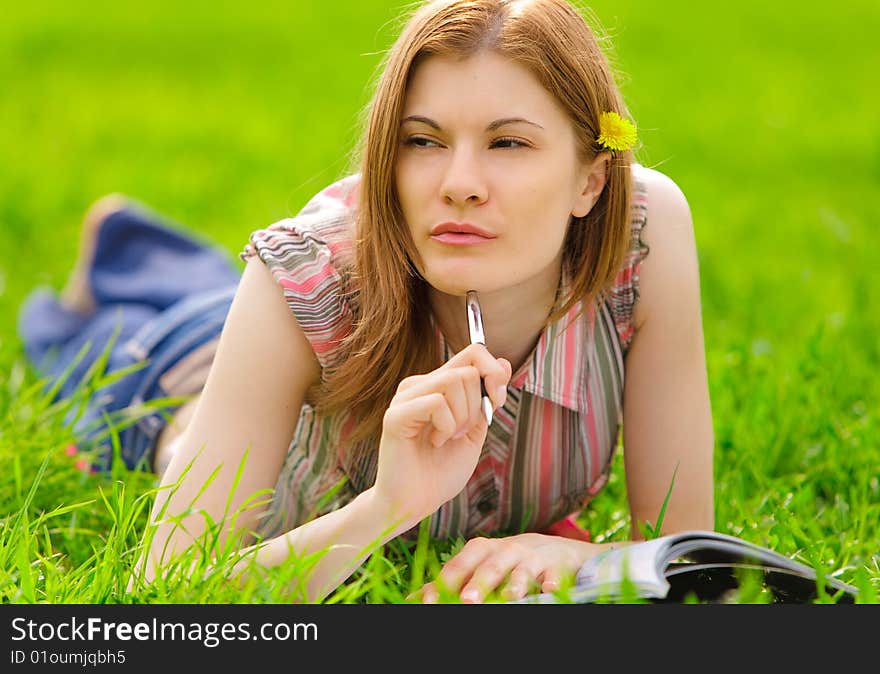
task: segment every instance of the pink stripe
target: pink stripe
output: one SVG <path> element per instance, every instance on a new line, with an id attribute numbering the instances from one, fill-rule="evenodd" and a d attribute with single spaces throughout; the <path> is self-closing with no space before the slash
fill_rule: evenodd
<path id="1" fill-rule="evenodd" d="M 333 350 L 336 345 L 336 341 L 320 341 L 312 338 L 312 346 L 316 354 L 322 355 L 327 353 Z"/>
<path id="2" fill-rule="evenodd" d="M 321 354 L 331 351 L 337 348 L 339 344 L 347 335 L 350 331 L 350 324 L 347 320 L 338 324 L 331 334 L 324 339 L 320 338 L 327 332 L 325 331 L 318 333 L 314 331 L 306 331 L 307 336 L 311 342 L 316 353 Z"/>
<path id="3" fill-rule="evenodd" d="M 328 242 L 327 245 L 330 250 L 332 255 L 337 255 L 341 253 L 345 253 L 351 251 L 352 245 L 348 242 L 341 241 L 339 242 Z"/>
<path id="4" fill-rule="evenodd" d="M 631 267 L 627 266 L 617 274 L 615 285 L 620 286 L 629 284 L 631 280 L 632 274 Z"/>
<path id="5" fill-rule="evenodd" d="M 336 272 L 331 264 L 327 262 L 303 281 L 299 282 L 286 275 L 279 278 L 279 284 L 289 290 L 305 294 L 310 294 L 314 291 L 318 284 L 325 280 L 334 276 Z"/>

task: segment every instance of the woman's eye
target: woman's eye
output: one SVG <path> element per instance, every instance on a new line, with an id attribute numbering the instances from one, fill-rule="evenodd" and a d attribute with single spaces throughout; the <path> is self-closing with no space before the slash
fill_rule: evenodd
<path id="1" fill-rule="evenodd" d="M 424 142 L 427 143 L 431 143 L 435 142 L 425 138 L 419 137 L 409 137 L 405 142 L 406 145 L 411 145 L 417 147 L 427 147 L 418 143 Z"/>
<path id="2" fill-rule="evenodd" d="M 517 139 L 511 138 L 500 138 L 493 141 L 490 147 L 499 147 L 513 149 L 517 147 L 528 147 L 528 144 Z M 420 143 L 432 143 L 436 145 L 435 141 L 422 137 L 410 137 L 405 142 L 405 144 L 421 148 L 431 147 Z"/>
<path id="3" fill-rule="evenodd" d="M 502 143 L 506 144 L 511 143 L 516 144 L 512 147 L 528 147 L 528 144 L 516 139 L 512 138 L 501 138 L 493 142 L 493 146 Z M 511 147 L 510 145 L 506 145 L 506 147 Z"/>

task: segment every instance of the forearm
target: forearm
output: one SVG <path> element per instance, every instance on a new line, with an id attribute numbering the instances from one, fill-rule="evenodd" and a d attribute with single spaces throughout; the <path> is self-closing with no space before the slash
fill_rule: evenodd
<path id="1" fill-rule="evenodd" d="M 324 551 L 316 563 L 307 567 L 305 578 L 296 579 L 296 599 L 318 602 L 348 578 L 375 549 L 417 524 L 395 515 L 377 496 L 372 488 L 360 494 L 347 505 L 277 537 L 261 545 L 244 550 L 245 556 L 242 568 L 254 558 L 259 566 L 270 567 L 280 565 L 293 555 L 301 557 Z"/>
<path id="2" fill-rule="evenodd" d="M 160 568 L 187 551 L 197 551 L 200 547 L 193 548 L 194 543 L 202 539 L 211 521 L 216 526 L 217 546 L 224 547 L 229 536 L 241 537 L 239 546 L 252 541 L 250 533 L 258 524 L 258 518 L 266 506 L 247 505 L 248 501 L 273 486 L 277 475 L 266 465 L 269 461 L 251 460 L 240 471 L 243 454 L 230 454 L 225 461 L 211 457 L 190 442 L 180 442 L 163 477 L 152 508 L 148 533 L 149 548 L 144 563 L 145 580 L 152 580 Z"/>

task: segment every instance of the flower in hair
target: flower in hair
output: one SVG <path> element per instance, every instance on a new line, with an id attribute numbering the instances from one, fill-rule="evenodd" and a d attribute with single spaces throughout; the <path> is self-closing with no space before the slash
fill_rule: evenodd
<path id="1" fill-rule="evenodd" d="M 605 111 L 600 116 L 600 133 L 597 142 L 604 147 L 612 151 L 623 151 L 628 150 L 637 142 L 637 132 L 633 123 L 612 111 Z"/>

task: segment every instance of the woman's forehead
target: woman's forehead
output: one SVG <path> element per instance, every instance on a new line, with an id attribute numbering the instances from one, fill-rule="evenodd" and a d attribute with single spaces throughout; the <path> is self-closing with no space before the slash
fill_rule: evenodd
<path id="1" fill-rule="evenodd" d="M 442 88 L 469 89 L 477 85 L 496 90 L 502 89 L 505 85 L 516 84 L 521 88 L 543 90 L 542 86 L 531 70 L 524 65 L 506 56 L 492 52 L 482 52 L 465 57 L 450 55 L 431 55 L 416 65 L 409 80 L 406 94 L 422 94 L 433 89 Z"/>
<path id="2" fill-rule="evenodd" d="M 564 114 L 555 99 L 541 84 L 528 68 L 504 56 L 487 52 L 463 59 L 450 56 L 431 56 L 419 64 L 411 78 L 405 94 L 401 123 L 425 123 L 440 130 L 459 125 L 477 125 L 479 131 L 491 131 L 500 127 L 504 121 L 525 120 L 516 122 L 534 131 L 547 129 L 564 119 Z"/>

